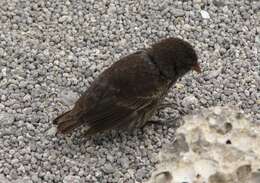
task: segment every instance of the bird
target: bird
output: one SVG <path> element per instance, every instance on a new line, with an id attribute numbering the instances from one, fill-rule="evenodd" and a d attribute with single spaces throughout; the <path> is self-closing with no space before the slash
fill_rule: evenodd
<path id="1" fill-rule="evenodd" d="M 150 47 L 142 49 L 120 59 L 105 70 L 95 79 L 87 90 L 79 98 L 72 109 L 62 114 L 53 120 L 53 124 L 57 126 L 57 133 L 66 134 L 71 132 L 75 129 L 84 126 L 86 136 L 91 135 L 110 130 L 131 130 L 143 127 L 152 117 L 170 89 L 178 79 L 182 77 L 191 70 L 201 73 L 201 69 L 198 61 L 198 57 L 195 50 L 190 43 L 182 39 L 175 37 L 170 37 L 161 40 L 151 45 Z"/>

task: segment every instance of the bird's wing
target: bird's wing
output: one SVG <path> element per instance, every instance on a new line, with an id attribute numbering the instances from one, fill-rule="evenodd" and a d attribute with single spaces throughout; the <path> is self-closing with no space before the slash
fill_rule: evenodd
<path id="1" fill-rule="evenodd" d="M 82 99 L 83 105 L 87 106 L 87 108 L 82 116 L 85 124 L 90 127 L 88 134 L 92 134 L 103 130 L 126 126 L 138 117 L 138 111 L 148 106 L 156 104 L 161 96 L 161 94 L 158 94 L 161 85 L 163 81 L 159 80 L 159 73 L 155 66 L 148 62 L 148 58 L 139 54 L 143 53 L 135 53 L 121 60 L 103 73 L 98 80 L 96 80 L 86 94 L 86 99 Z M 96 105 L 91 107 L 91 103 Z"/>
<path id="2" fill-rule="evenodd" d="M 127 127 L 130 123 L 138 118 L 138 112 L 149 105 L 150 106 L 156 104 L 161 96 L 160 92 L 161 92 L 160 88 L 165 81 L 160 80 L 159 74 L 160 74 L 156 67 L 148 60 L 151 59 L 141 52 L 127 56 L 114 64 L 100 75 L 99 78 L 94 81 L 91 86 L 81 98 L 77 102 L 72 110 L 61 117 L 58 117 L 55 122 L 58 126 L 59 131 L 63 133 L 69 132 L 72 129 L 84 124 L 88 127 L 87 135 L 88 135 L 109 129 Z"/>
<path id="3" fill-rule="evenodd" d="M 145 107 L 149 105 L 153 102 L 153 99 L 145 98 L 139 98 L 131 99 L 119 100 L 115 97 L 116 98 L 111 98 L 107 100 L 101 100 L 99 104 L 95 107 L 85 112 L 82 116 L 82 121 L 83 119 L 89 128 L 87 132 L 88 135 L 92 134 L 109 129 L 127 126 L 130 123 L 137 118 L 138 114 L 138 111 Z"/>

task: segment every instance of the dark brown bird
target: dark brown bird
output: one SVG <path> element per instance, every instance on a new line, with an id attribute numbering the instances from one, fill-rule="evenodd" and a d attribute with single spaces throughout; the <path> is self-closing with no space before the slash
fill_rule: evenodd
<path id="1" fill-rule="evenodd" d="M 195 51 L 189 43 L 178 38 L 168 38 L 154 44 L 150 48 L 142 50 L 127 56 L 116 62 L 102 73 L 92 84 L 88 90 L 79 98 L 72 110 L 66 112 L 54 120 L 54 124 L 58 124 L 58 132 L 63 133 L 67 133 L 84 124 L 87 129 L 86 135 L 90 135 L 110 129 L 131 129 L 137 127 L 142 127 L 152 116 L 155 112 L 158 106 L 167 93 L 169 89 L 179 78 L 192 69 L 201 73 Z"/>

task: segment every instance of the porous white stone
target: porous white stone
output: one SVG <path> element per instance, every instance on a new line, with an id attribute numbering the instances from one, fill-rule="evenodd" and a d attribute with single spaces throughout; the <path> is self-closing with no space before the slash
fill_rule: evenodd
<path id="1" fill-rule="evenodd" d="M 165 183 L 163 182 L 176 183 L 184 182 L 191 183 L 249 183 L 259 183 L 260 177 L 260 126 L 248 121 L 244 114 L 234 107 L 224 106 L 226 107 L 213 107 L 209 109 L 205 109 L 198 113 L 193 115 L 184 116 L 184 125 L 179 128 L 176 133 L 177 138 L 172 144 L 168 144 L 159 154 L 160 164 L 158 168 L 153 174 L 149 182 L 150 183 Z M 168 176 L 164 176 L 167 171 Z"/>

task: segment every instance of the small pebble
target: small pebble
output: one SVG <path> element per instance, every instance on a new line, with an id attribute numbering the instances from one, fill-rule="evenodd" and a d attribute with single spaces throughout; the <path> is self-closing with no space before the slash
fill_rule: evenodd
<path id="1" fill-rule="evenodd" d="M 81 183 L 80 177 L 78 176 L 71 176 L 70 175 L 66 176 L 63 180 L 63 183 Z"/>
<path id="2" fill-rule="evenodd" d="M 210 16 L 208 12 L 204 10 L 201 10 L 200 12 L 203 19 L 210 19 Z"/>
<path id="3" fill-rule="evenodd" d="M 106 163 L 103 168 L 103 171 L 108 174 L 110 174 L 114 172 L 115 172 L 115 168 L 113 167 L 112 166 L 110 163 Z"/>

